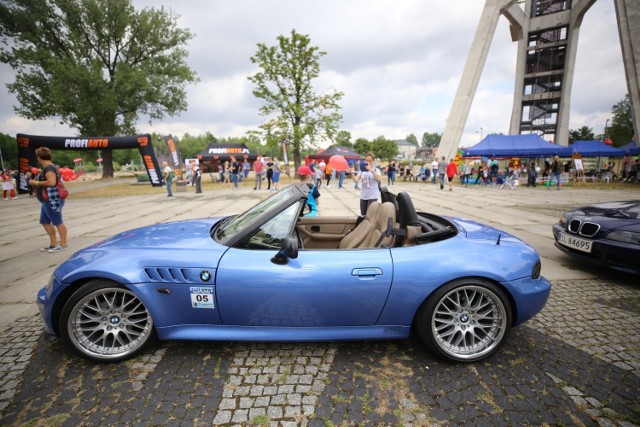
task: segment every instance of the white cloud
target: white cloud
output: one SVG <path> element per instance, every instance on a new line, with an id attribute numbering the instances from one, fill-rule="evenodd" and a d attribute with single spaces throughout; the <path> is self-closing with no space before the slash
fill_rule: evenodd
<path id="1" fill-rule="evenodd" d="M 134 0 L 135 7 L 168 7 L 181 16 L 178 24 L 196 34 L 189 44 L 189 64 L 199 75 L 201 83 L 188 89 L 188 110 L 177 116 L 150 124 L 142 117 L 138 127 L 141 132 L 153 131 L 178 135 L 210 132 L 219 137 L 244 135 L 247 130 L 254 129 L 263 121 L 258 112 L 260 102 L 252 96 L 252 84 L 246 78 L 257 70 L 249 58 L 256 53 L 258 43 L 274 45 L 279 35 L 289 35 L 292 29 L 310 36 L 312 44 L 328 54 L 321 59 L 321 76 L 314 85 L 318 92 L 335 89 L 345 93 L 342 103 L 343 126 L 354 137 L 374 138 L 380 135 L 395 139 L 414 133 L 420 139 L 423 132 L 443 132 L 483 6 L 481 1 L 457 0 L 406 0 L 394 3 L 380 0 L 310 0 L 304 1 L 282 0 L 225 0 L 214 1 L 186 0 L 167 3 L 160 0 Z M 613 3 L 597 1 L 586 16 L 581 29 L 573 91 L 570 128 L 589 126 L 599 133 L 614 104 L 623 98 L 626 90 Z M 470 113 L 461 144 L 471 145 L 477 141 L 481 126 L 484 132 L 508 132 L 512 105 L 517 44 L 511 41 L 507 19 L 501 16 Z M 0 108 L 0 131 L 9 134 L 18 132 L 65 135 L 72 131 L 53 120 L 36 122 L 15 118 L 11 108 L 16 98 L 5 92 L 5 102 Z M 0 65 L 0 83 L 9 83 L 13 77 L 7 65 Z"/>

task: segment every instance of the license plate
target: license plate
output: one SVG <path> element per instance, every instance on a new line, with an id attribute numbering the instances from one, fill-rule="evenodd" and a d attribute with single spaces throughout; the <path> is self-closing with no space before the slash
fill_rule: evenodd
<path id="1" fill-rule="evenodd" d="M 592 241 L 574 237 L 563 233 L 559 233 L 558 238 L 558 242 L 563 245 L 583 252 L 590 253 L 592 249 Z"/>

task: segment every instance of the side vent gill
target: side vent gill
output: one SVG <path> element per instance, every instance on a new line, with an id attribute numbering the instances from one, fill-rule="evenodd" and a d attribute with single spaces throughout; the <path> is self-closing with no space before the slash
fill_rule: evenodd
<path id="1" fill-rule="evenodd" d="M 175 268 L 152 267 L 148 267 L 144 269 L 145 273 L 150 280 L 154 282 L 173 282 L 182 283 L 189 282 L 187 269 Z"/>

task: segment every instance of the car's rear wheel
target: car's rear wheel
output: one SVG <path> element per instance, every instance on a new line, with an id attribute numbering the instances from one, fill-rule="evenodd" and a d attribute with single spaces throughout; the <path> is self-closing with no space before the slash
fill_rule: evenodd
<path id="1" fill-rule="evenodd" d="M 512 314 L 508 299 L 503 291 L 493 283 L 480 279 L 462 279 L 449 283 L 435 291 L 420 309 L 416 317 L 417 327 L 420 337 L 427 347 L 439 357 L 456 362 L 474 362 L 487 358 L 497 351 L 505 342 L 510 330 Z"/>
<path id="2" fill-rule="evenodd" d="M 83 357 L 97 362 L 118 362 L 135 356 L 157 340 L 152 318 L 141 300 L 131 291 L 115 283 L 102 280 L 94 280 L 80 287 L 65 304 L 62 310 L 59 322 L 59 329 L 62 340 L 74 351 Z"/>

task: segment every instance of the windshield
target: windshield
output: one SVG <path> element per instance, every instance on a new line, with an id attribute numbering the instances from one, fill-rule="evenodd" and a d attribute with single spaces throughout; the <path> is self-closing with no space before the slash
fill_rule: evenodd
<path id="1" fill-rule="evenodd" d="M 273 213 L 282 203 L 293 195 L 293 191 L 291 187 L 286 187 L 243 213 L 230 219 L 216 232 L 216 239 L 222 242 L 229 240 L 244 230 L 247 225 L 251 224 L 258 218 L 266 214 Z"/>

